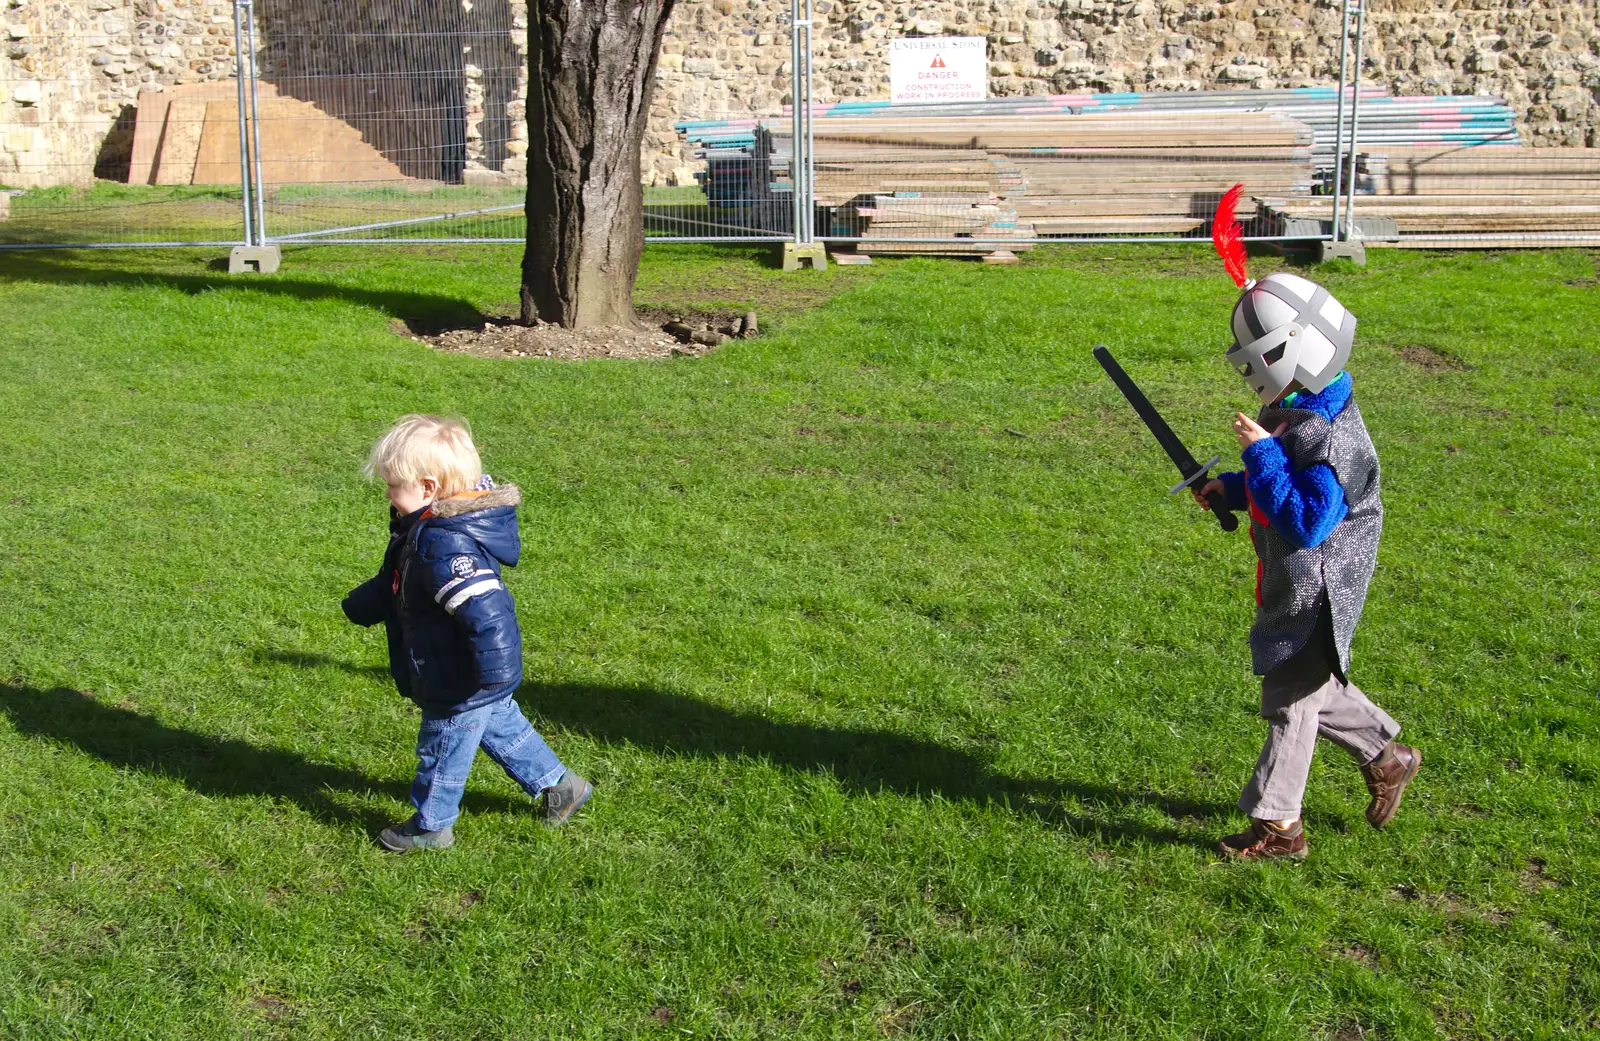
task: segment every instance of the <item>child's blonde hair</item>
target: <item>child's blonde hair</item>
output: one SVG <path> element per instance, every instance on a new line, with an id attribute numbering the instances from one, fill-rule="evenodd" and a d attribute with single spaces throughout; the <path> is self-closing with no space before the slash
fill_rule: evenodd
<path id="1" fill-rule="evenodd" d="M 483 478 L 481 462 L 466 420 L 419 414 L 408 414 L 400 418 L 374 445 L 362 471 L 369 478 L 380 477 L 388 484 L 418 483 L 424 476 L 432 476 L 438 483 L 438 498 L 447 498 L 472 489 Z"/>

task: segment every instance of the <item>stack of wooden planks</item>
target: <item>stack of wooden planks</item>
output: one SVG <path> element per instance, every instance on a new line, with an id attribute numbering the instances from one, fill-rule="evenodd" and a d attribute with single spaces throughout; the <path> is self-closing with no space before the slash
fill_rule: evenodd
<path id="1" fill-rule="evenodd" d="M 815 199 L 827 223 L 817 225 L 832 237 L 894 238 L 902 241 L 862 243 L 861 252 L 963 254 L 992 252 L 996 246 L 973 244 L 972 239 L 1031 239 L 1032 229 L 1018 222 L 1016 208 L 1008 199 L 1022 186 L 1022 171 L 1004 155 L 981 148 L 872 144 L 820 136 L 814 143 Z M 788 149 L 789 139 L 775 135 L 776 147 Z M 1021 242 L 1010 248 L 1027 248 Z"/>
<path id="2" fill-rule="evenodd" d="M 1281 197 L 1309 196 L 1313 186 L 1310 131 L 1302 124 L 1281 115 L 1260 112 L 1164 113 L 1115 112 L 1089 115 L 1037 115 L 1006 119 L 965 116 L 920 119 L 893 125 L 879 118 L 832 117 L 814 124 L 817 203 L 831 209 L 833 235 L 860 237 L 861 252 L 930 252 L 934 244 L 882 243 L 877 239 L 991 239 L 1194 233 L 1204 228 L 1220 194 L 1237 181 Z M 1254 204 L 1248 199 L 1239 212 L 1243 220 L 1255 217 Z M 775 132 L 774 147 L 787 151 L 788 139 Z"/>
<path id="3" fill-rule="evenodd" d="M 1478 236 L 1477 245 L 1545 245 L 1556 242 L 1600 241 L 1600 150 L 1484 146 L 1468 148 L 1394 148 L 1366 153 L 1358 176 L 1355 214 L 1361 218 L 1392 219 L 1401 239 L 1395 245 L 1429 247 L 1463 235 Z M 1259 192 L 1270 215 L 1285 221 L 1332 221 L 1332 198 L 1282 198 Z"/>
<path id="4" fill-rule="evenodd" d="M 858 253 L 905 253 L 954 255 L 990 253 L 1002 248 L 1014 251 L 1029 249 L 1032 229 L 1018 221 L 1015 209 L 1004 200 L 991 195 L 952 193 L 912 193 L 895 195 L 863 194 L 833 211 L 831 235 L 859 239 Z M 997 244 L 994 240 L 1019 240 L 1009 244 Z"/>

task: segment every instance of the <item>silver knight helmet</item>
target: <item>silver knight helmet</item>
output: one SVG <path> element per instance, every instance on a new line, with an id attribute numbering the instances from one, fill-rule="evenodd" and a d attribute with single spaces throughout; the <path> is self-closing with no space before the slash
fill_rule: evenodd
<path id="1" fill-rule="evenodd" d="M 1313 393 L 1321 391 L 1341 372 L 1351 352 L 1357 319 L 1322 287 L 1296 275 L 1274 272 L 1258 281 L 1247 279 L 1242 228 L 1233 218 L 1243 185 L 1235 185 L 1222 197 L 1213 222 L 1213 242 L 1228 272 L 1243 291 L 1233 310 L 1231 322 L 1234 341 L 1225 356 L 1265 404 L 1273 404 L 1294 382 Z"/>
<path id="2" fill-rule="evenodd" d="M 1357 318 L 1320 286 L 1293 274 L 1273 273 L 1258 281 L 1248 281 L 1232 313 L 1233 344 L 1225 356 L 1265 404 L 1272 404 L 1295 382 L 1314 394 L 1322 390 L 1341 372 L 1350 355 Z"/>

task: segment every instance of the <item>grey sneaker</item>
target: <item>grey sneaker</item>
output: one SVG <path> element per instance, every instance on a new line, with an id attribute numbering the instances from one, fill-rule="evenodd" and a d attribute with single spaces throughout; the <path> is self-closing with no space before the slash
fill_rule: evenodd
<path id="1" fill-rule="evenodd" d="M 559 782 L 544 791 L 546 825 L 553 828 L 561 826 L 579 809 L 585 804 L 593 793 L 593 785 L 569 768 Z"/>
<path id="2" fill-rule="evenodd" d="M 415 820 L 411 819 L 401 824 L 384 829 L 378 836 L 378 843 L 387 850 L 398 853 L 405 853 L 426 849 L 447 849 L 454 843 L 453 830 L 448 827 L 435 831 L 423 830 L 416 825 Z"/>

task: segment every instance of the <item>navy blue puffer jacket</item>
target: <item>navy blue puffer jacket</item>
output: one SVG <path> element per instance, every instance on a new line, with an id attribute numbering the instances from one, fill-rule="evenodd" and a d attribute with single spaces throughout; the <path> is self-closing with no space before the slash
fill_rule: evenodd
<path id="1" fill-rule="evenodd" d="M 513 601 L 501 579 L 501 566 L 515 566 L 521 553 L 516 511 L 522 496 L 514 485 L 442 500 L 413 514 L 392 518 L 390 542 L 379 574 L 350 592 L 342 606 L 349 620 L 363 626 L 386 622 L 391 672 L 401 692 L 431 714 L 448 715 L 488 705 L 511 695 L 522 676 L 521 636 Z"/>

